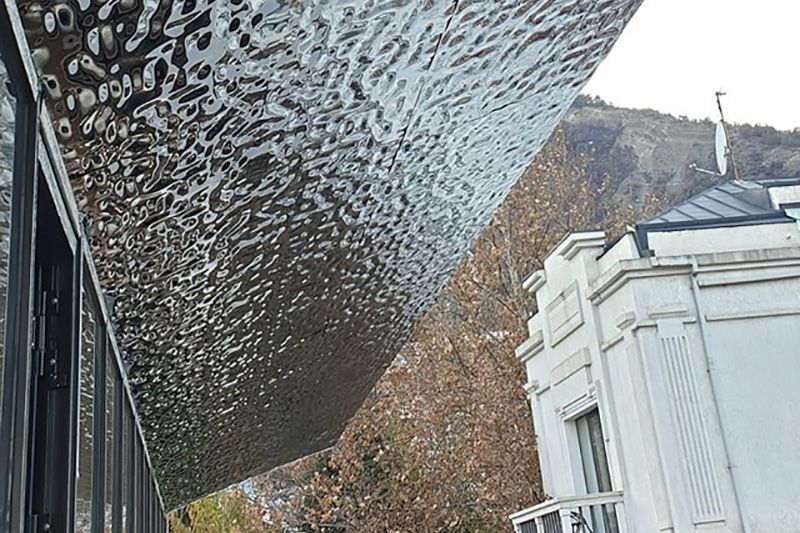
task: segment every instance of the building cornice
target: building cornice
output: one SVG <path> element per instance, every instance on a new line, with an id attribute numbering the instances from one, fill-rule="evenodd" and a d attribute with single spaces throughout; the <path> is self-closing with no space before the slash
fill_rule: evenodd
<path id="1" fill-rule="evenodd" d="M 631 279 L 669 276 L 691 272 L 691 263 L 687 261 L 683 264 L 655 267 L 650 259 L 644 259 L 624 260 L 617 263 L 590 285 L 587 296 L 593 305 L 598 305 L 624 285 Z"/>
<path id="2" fill-rule="evenodd" d="M 591 248 L 603 248 L 605 245 L 605 233 L 601 231 L 589 231 L 585 232 L 570 233 L 556 248 L 553 253 L 570 260 L 582 249 Z"/>
<path id="3" fill-rule="evenodd" d="M 697 280 L 700 286 L 728 285 L 732 284 L 800 277 L 800 247 L 787 247 L 783 248 L 704 254 L 689 256 L 672 256 L 622 260 L 615 264 L 595 281 L 588 289 L 588 298 L 596 306 L 632 279 L 670 276 L 695 272 L 704 278 Z"/>
<path id="4" fill-rule="evenodd" d="M 764 318 L 769 318 L 789 316 L 800 316 L 800 307 L 791 307 L 787 308 L 775 308 L 763 310 L 734 313 L 724 313 L 706 314 L 704 319 L 708 322 L 725 321 Z"/>
<path id="5" fill-rule="evenodd" d="M 544 349 L 544 345 L 543 330 L 537 330 L 530 335 L 515 351 L 516 357 L 524 364 L 534 357 Z"/>
<path id="6" fill-rule="evenodd" d="M 523 289 L 528 291 L 534 295 L 546 282 L 546 274 L 544 270 L 537 270 L 526 279 L 523 283 Z"/>

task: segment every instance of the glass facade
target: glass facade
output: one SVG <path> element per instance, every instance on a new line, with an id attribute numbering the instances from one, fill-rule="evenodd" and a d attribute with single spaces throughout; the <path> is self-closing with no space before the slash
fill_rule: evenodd
<path id="1" fill-rule="evenodd" d="M 12 176 L 14 151 L 16 101 L 10 90 L 10 80 L 1 51 L 0 54 L 0 378 L 2 373 L 5 356 L 5 329 L 10 250 L 11 221 Z M 0 379 L 0 412 L 2 412 L 2 379 Z"/>
<path id="2" fill-rule="evenodd" d="M 105 371 L 105 444 L 105 487 L 103 492 L 105 497 L 104 516 L 105 532 L 112 533 L 114 484 L 117 466 L 115 460 L 115 435 L 117 431 L 115 416 L 115 406 L 117 379 L 116 365 L 111 354 L 107 352 Z"/>
<path id="3" fill-rule="evenodd" d="M 77 480 L 75 511 L 75 533 L 91 533 L 91 526 L 93 495 L 93 482 L 94 420 L 95 375 L 96 350 L 98 346 L 97 324 L 94 312 L 89 300 L 84 292 L 82 304 L 82 323 L 80 367 L 80 385 Z"/>
<path id="4" fill-rule="evenodd" d="M 131 433 L 132 420 L 127 408 L 123 406 L 121 410 L 121 429 L 120 433 L 121 439 L 121 450 L 119 471 L 120 481 L 120 532 L 125 533 L 129 530 L 129 522 L 130 494 L 131 452 L 132 448 Z"/>
<path id="5" fill-rule="evenodd" d="M 135 421 L 136 406 L 132 402 L 125 370 L 121 365 L 112 323 L 92 263 L 75 197 L 58 183 L 70 183 L 60 158 L 61 149 L 39 122 L 48 111 L 37 104 L 36 75 L 22 58 L 31 53 L 10 22 L 9 11 L 15 9 L 13 2 L 0 9 L 0 377 L 0 477 L 0 532 L 27 533 L 36 531 L 89 533 L 122 532 L 146 533 L 163 527 L 163 507 L 157 491 L 157 482 L 144 450 L 142 433 Z"/>

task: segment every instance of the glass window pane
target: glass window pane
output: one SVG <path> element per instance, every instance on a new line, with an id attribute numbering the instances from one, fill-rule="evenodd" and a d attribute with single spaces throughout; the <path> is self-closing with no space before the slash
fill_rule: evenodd
<path id="1" fill-rule="evenodd" d="M 596 410 L 587 417 L 591 437 L 592 455 L 597 476 L 598 492 L 604 492 L 611 491 L 611 484 L 609 467 L 607 459 L 601 422 L 599 411 Z"/>
<path id="2" fill-rule="evenodd" d="M 16 102 L 10 91 L 10 80 L 2 56 L 0 56 L 0 376 L 2 376 L 5 345 L 5 331 L 8 279 L 10 250 L 12 178 Z M 0 413 L 2 410 L 2 379 L 0 379 Z"/>
<path id="3" fill-rule="evenodd" d="M 145 515 L 143 511 L 144 506 L 145 480 L 145 464 L 142 446 L 137 435 L 136 437 L 137 441 L 137 484 L 136 501 L 134 511 L 136 515 L 136 520 L 138 531 L 144 531 L 146 526 L 144 519 Z"/>
<path id="4" fill-rule="evenodd" d="M 97 332 L 97 326 L 93 310 L 87 295 L 83 292 L 82 307 L 82 321 L 80 371 L 80 403 L 78 436 L 79 440 L 75 513 L 75 532 L 80 533 L 91 533 L 92 498 L 93 444 L 93 431 L 94 427 L 93 412 L 95 356 Z"/>
<path id="5" fill-rule="evenodd" d="M 121 522 L 121 532 L 124 533 L 128 531 L 128 520 L 129 498 L 130 493 L 129 486 L 129 475 L 131 471 L 130 464 L 131 435 L 130 428 L 132 422 L 128 411 L 123 400 L 122 419 L 122 426 L 120 436 L 122 447 L 122 452 L 120 469 L 121 481 L 121 497 L 120 495 L 122 521 Z"/>
<path id="6" fill-rule="evenodd" d="M 115 413 L 115 403 L 117 378 L 116 363 L 114 359 L 111 355 L 111 350 L 107 350 L 106 365 L 106 384 L 105 417 L 106 425 L 105 430 L 105 488 L 104 492 L 105 498 L 105 507 L 104 530 L 110 533 L 112 530 L 112 518 L 114 495 L 114 475 L 116 466 L 114 461 Z"/>
<path id="7" fill-rule="evenodd" d="M 141 526 L 138 515 L 138 510 L 141 501 L 140 496 L 140 484 L 141 454 L 135 425 L 133 422 L 132 413 L 129 413 L 131 417 L 130 436 L 131 440 L 130 445 L 132 447 L 133 461 L 131 465 L 129 506 L 128 513 L 130 518 L 128 528 L 130 533 L 136 532 L 140 530 Z"/>
<path id="8" fill-rule="evenodd" d="M 596 409 L 575 420 L 587 494 L 612 491 L 609 468 L 605 448 L 602 427 L 599 411 Z M 598 533 L 618 533 L 619 529 L 615 510 L 612 504 L 601 506 L 590 506 L 584 519 L 588 521 L 591 531 Z"/>
<path id="9" fill-rule="evenodd" d="M 145 490 L 143 503 L 144 515 L 143 523 L 147 525 L 147 530 L 150 531 L 151 527 L 151 505 L 152 501 L 151 494 L 151 486 L 149 476 L 149 472 L 146 467 L 145 472 Z"/>
<path id="10" fill-rule="evenodd" d="M 595 409 L 576 420 L 576 426 L 587 493 L 607 492 L 611 490 L 611 483 L 608 464 L 605 449 L 599 411 Z"/>
<path id="11" fill-rule="evenodd" d="M 594 467 L 594 462 L 591 453 L 591 437 L 589 434 L 589 427 L 586 415 L 576 420 L 576 425 L 581 458 L 584 476 L 585 487 L 587 493 L 594 493 L 598 492 L 596 473 Z"/>
<path id="12" fill-rule="evenodd" d="M 156 517 L 155 494 L 155 488 L 153 483 L 151 479 L 150 486 L 150 517 L 151 531 L 155 531 L 156 525 Z"/>

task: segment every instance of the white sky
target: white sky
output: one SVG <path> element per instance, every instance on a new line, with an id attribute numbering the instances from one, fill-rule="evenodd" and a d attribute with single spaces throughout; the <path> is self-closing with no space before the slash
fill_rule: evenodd
<path id="1" fill-rule="evenodd" d="M 722 98 L 726 118 L 729 122 L 766 124 L 782 129 L 792 129 L 800 126 L 800 0 L 645 0 L 609 55 L 584 89 L 584 93 L 600 96 L 614 105 L 637 108 L 650 108 L 675 115 L 685 115 L 691 118 L 718 118 L 714 93 L 721 88 L 728 95 Z"/>

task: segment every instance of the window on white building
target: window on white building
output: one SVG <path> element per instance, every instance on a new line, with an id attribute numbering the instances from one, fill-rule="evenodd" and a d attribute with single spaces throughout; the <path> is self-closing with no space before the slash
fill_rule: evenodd
<path id="1" fill-rule="evenodd" d="M 596 408 L 575 420 L 587 494 L 612 491 L 608 462 L 605 449 L 600 416 Z"/>
<path id="2" fill-rule="evenodd" d="M 585 484 L 587 494 L 610 492 L 612 488 L 610 473 L 604 442 L 602 426 L 599 412 L 596 408 L 575 420 L 576 429 Z M 575 519 L 595 533 L 618 533 L 619 529 L 615 510 L 613 505 L 607 505 L 590 506 L 578 510 Z"/>

